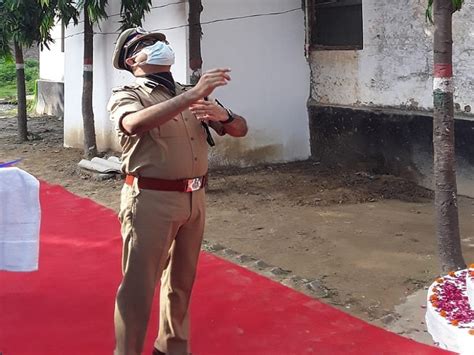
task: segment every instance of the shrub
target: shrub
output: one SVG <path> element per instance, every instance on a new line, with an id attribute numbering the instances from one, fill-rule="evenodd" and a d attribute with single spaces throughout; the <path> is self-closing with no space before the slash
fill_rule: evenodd
<path id="1" fill-rule="evenodd" d="M 3 59 L 0 59 L 0 97 L 16 97 L 16 67 L 15 62 Z M 39 76 L 39 62 L 33 59 L 29 59 L 25 61 L 25 72 L 26 90 L 28 95 L 31 95 L 35 93 L 35 83 Z"/>

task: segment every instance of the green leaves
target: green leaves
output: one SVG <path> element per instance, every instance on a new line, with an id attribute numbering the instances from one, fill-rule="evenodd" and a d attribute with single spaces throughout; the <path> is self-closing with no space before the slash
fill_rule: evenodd
<path id="1" fill-rule="evenodd" d="M 2 0 L 0 4 L 1 21 L 0 25 L 1 29 L 0 32 L 7 36 L 9 41 L 16 41 L 23 47 L 29 47 L 36 43 L 46 43 L 51 40 L 47 33 L 45 35 L 44 31 L 40 31 L 41 24 L 45 19 L 45 14 L 39 3 L 35 0 L 24 0 L 20 1 L 10 0 Z"/>
<path id="2" fill-rule="evenodd" d="M 75 3 L 75 1 L 67 0 L 39 0 L 46 5 L 43 6 L 49 7 L 52 11 L 53 10 L 56 16 L 63 21 L 64 25 L 67 27 L 71 20 L 76 26 L 78 23 L 79 12 Z"/>
<path id="3" fill-rule="evenodd" d="M 108 4 L 108 0 L 79 0 L 77 3 L 78 8 L 88 12 L 88 15 L 91 23 L 97 23 L 107 18 L 106 8 Z"/>
<path id="4" fill-rule="evenodd" d="M 3 58 L 8 60 L 12 60 L 12 54 L 10 46 L 10 34 L 3 29 L 4 28 L 0 27 L 0 58 Z"/>
<path id="5" fill-rule="evenodd" d="M 152 2 L 151 0 L 138 1 L 134 0 L 122 0 L 120 14 L 122 16 L 120 29 L 121 31 L 128 28 L 133 27 L 141 26 L 144 17 L 146 13 L 150 12 L 151 8 Z"/>
<path id="6" fill-rule="evenodd" d="M 464 2 L 464 0 L 452 0 L 453 6 L 453 12 L 459 11 L 462 7 Z"/>
<path id="7" fill-rule="evenodd" d="M 12 41 L 16 41 L 22 47 L 30 47 L 34 45 L 46 46 L 53 41 L 50 33 L 56 22 L 58 17 L 63 18 L 66 24 L 73 20 L 76 25 L 78 21 L 78 12 L 75 6 L 75 2 L 70 0 L 0 0 L 0 57 L 6 58 L 11 57 L 12 54 L 9 46 Z"/>
<path id="8" fill-rule="evenodd" d="M 23 47 L 29 47 L 35 44 L 48 47 L 49 43 L 54 42 L 50 32 L 59 19 L 67 26 L 72 23 L 77 26 L 80 11 L 87 11 L 91 23 L 96 24 L 108 17 L 107 12 L 108 0 L 0 0 L 0 58 L 11 57 L 10 43 L 15 40 Z M 121 21 L 120 30 L 132 27 L 141 26 L 145 14 L 150 12 L 152 7 L 152 0 L 122 0 L 120 9 Z"/>
<path id="9" fill-rule="evenodd" d="M 426 21 L 432 24 L 434 23 L 433 18 L 432 11 L 433 13 L 433 0 L 428 0 L 428 5 L 425 14 Z"/>
<path id="10" fill-rule="evenodd" d="M 427 8 L 425 14 L 426 21 L 430 23 L 430 24 L 434 24 L 433 17 L 433 1 L 435 0 L 428 0 L 428 3 Z M 462 6 L 463 6 L 464 0 L 450 0 L 452 1 L 453 9 L 453 13 L 457 11 L 461 10 Z M 436 0 L 439 1 L 444 1 L 442 0 Z"/>

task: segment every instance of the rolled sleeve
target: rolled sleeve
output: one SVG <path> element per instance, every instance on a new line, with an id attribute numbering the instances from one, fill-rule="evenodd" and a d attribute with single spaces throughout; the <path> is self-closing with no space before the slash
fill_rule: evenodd
<path id="1" fill-rule="evenodd" d="M 139 98 L 133 92 L 127 91 L 119 91 L 113 93 L 110 99 L 108 104 L 107 109 L 110 115 L 110 119 L 115 123 L 117 129 L 125 135 L 130 135 L 123 127 L 121 122 L 126 115 L 142 110 L 144 107 Z"/>

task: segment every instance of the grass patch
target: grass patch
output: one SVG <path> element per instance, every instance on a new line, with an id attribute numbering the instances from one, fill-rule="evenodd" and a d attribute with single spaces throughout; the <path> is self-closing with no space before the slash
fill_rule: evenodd
<path id="1" fill-rule="evenodd" d="M 9 61 L 4 59 L 0 59 L 0 99 L 16 99 L 17 94 L 16 89 L 16 67 L 15 62 Z M 27 95 L 31 95 L 35 94 L 35 83 L 39 76 L 39 63 L 37 60 L 29 59 L 25 61 L 25 75 L 26 87 Z"/>
<path id="2" fill-rule="evenodd" d="M 2 83 L 0 87 L 0 97 L 1 99 L 5 99 L 9 101 L 16 101 L 16 85 L 14 84 L 4 84 Z"/>

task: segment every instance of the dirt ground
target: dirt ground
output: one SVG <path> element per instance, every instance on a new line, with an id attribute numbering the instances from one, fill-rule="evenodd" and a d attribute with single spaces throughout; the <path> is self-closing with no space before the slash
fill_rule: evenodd
<path id="1" fill-rule="evenodd" d="M 407 296 L 431 283 L 438 273 L 431 192 L 406 181 L 390 176 L 373 175 L 368 172 L 326 168 L 314 161 L 299 162 L 246 168 L 229 168 L 212 170 L 208 196 L 208 215 L 204 249 L 243 265 L 296 289 L 321 299 L 353 315 L 379 325 L 386 326 L 399 316 L 395 311 L 395 306 L 404 302 Z M 0 162 L 23 158 L 18 166 L 39 178 L 53 184 L 58 184 L 81 196 L 88 197 L 99 203 L 117 211 L 122 182 L 117 179 L 99 181 L 77 169 L 82 154 L 80 150 L 62 148 L 62 120 L 46 117 L 29 119 L 29 130 L 32 134 L 30 142 L 20 144 L 16 140 L 16 118 L 0 116 Z M 460 214 L 464 253 L 467 262 L 474 262 L 474 201 L 467 198 L 459 198 Z"/>

